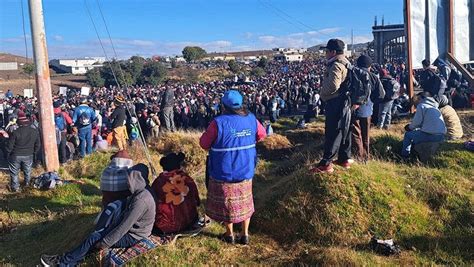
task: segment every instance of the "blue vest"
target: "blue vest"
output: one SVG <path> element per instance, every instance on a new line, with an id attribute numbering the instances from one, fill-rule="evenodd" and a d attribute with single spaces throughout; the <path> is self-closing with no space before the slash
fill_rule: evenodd
<path id="1" fill-rule="evenodd" d="M 210 177 L 220 181 L 233 183 L 251 179 L 253 178 L 257 159 L 256 148 L 255 149 L 257 134 L 257 121 L 254 115 L 250 113 L 246 116 L 234 115 L 222 115 L 215 118 L 218 133 L 217 138 L 210 150 L 209 171 Z"/>

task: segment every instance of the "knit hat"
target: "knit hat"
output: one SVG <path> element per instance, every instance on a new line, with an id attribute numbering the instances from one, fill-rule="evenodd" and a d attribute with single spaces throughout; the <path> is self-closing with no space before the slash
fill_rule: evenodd
<path id="1" fill-rule="evenodd" d="M 357 60 L 357 66 L 361 68 L 369 68 L 372 64 L 372 60 L 369 56 L 365 55 L 361 55 Z"/>
<path id="2" fill-rule="evenodd" d="M 381 77 L 389 76 L 389 73 L 387 69 L 381 69 L 380 72 Z"/>
<path id="3" fill-rule="evenodd" d="M 131 159 L 127 151 L 125 150 L 121 150 L 115 153 L 115 154 L 111 156 L 111 159 L 116 158 L 120 158 Z"/>
<path id="4" fill-rule="evenodd" d="M 222 98 L 222 102 L 224 105 L 225 106 L 232 109 L 238 109 L 242 107 L 243 99 L 242 95 L 236 90 L 229 90 L 225 92 L 223 97 Z"/>
<path id="5" fill-rule="evenodd" d="M 26 116 L 24 112 L 20 111 L 19 113 L 18 111 L 18 116 L 17 123 L 20 125 L 27 125 L 31 122 L 30 121 Z"/>

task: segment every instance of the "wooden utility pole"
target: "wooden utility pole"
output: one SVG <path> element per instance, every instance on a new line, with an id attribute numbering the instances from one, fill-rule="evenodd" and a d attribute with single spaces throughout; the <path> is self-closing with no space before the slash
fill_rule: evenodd
<path id="1" fill-rule="evenodd" d="M 408 79 L 408 85 L 407 83 L 408 94 L 411 100 L 413 99 L 414 95 L 414 87 L 413 83 L 414 83 L 412 55 L 412 46 L 411 39 L 412 41 L 411 30 L 411 0 L 405 0 L 405 20 L 406 42 L 407 59 Z M 411 109 L 412 114 L 415 110 L 413 105 Z"/>
<path id="2" fill-rule="evenodd" d="M 43 148 L 44 162 L 47 171 L 57 171 L 59 168 L 59 164 L 55 129 L 52 99 L 52 94 L 48 61 L 48 57 L 42 4 L 42 0 L 29 0 L 29 8 L 33 46 L 34 60 L 36 68 L 36 80 L 37 94 L 39 102 L 40 124 L 41 139 Z"/>
<path id="3" fill-rule="evenodd" d="M 448 17 L 448 53 L 449 53 L 454 56 L 455 56 L 454 50 L 455 52 L 454 45 L 454 0 L 448 0 L 449 4 Z"/>

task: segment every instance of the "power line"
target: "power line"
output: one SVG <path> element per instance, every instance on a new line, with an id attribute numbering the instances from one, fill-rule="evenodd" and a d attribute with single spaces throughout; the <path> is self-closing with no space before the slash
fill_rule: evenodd
<path id="1" fill-rule="evenodd" d="M 87 12 L 92 23 L 98 39 L 101 47 L 103 51 L 116 83 L 120 90 L 121 87 L 114 70 L 107 54 L 101 38 L 99 34 L 95 23 L 89 8 L 87 4 L 87 0 L 84 0 L 84 2 Z M 135 124 L 138 128 L 140 133 L 140 139 L 142 144 L 150 167 L 153 174 L 156 176 L 157 174 L 155 169 L 151 162 L 151 157 L 148 151 L 145 139 L 144 140 L 143 132 L 139 123 Z M 124 74 L 122 68 L 121 70 L 120 62 L 117 62 L 119 70 L 121 73 L 125 86 L 124 91 L 126 95 L 129 100 L 132 99 L 128 93 L 128 86 L 126 82 Z M 117 54 L 113 45 L 113 42 L 107 27 L 102 11 L 100 11 L 104 23 L 106 27 L 109 38 L 112 45 L 115 57 L 117 58 Z M 130 115 L 137 115 L 131 111 L 127 102 L 125 106 Z M 100 9 L 99 1 L 97 3 Z"/>
<path id="2" fill-rule="evenodd" d="M 24 9 L 23 0 L 20 0 L 21 9 L 22 19 L 22 25 L 23 33 L 25 48 L 25 52 L 26 64 L 28 64 L 28 49 L 26 32 L 25 23 Z M 31 74 L 28 75 L 29 82 L 29 86 L 31 89 Z"/>
<path id="3" fill-rule="evenodd" d="M 271 8 L 285 16 L 289 19 L 293 20 L 300 25 L 310 30 L 315 31 L 319 34 L 324 35 L 330 37 L 328 34 L 326 34 L 319 29 L 319 30 L 313 27 L 308 25 L 309 24 L 304 23 L 298 19 L 290 15 L 286 12 L 282 10 L 274 5 L 269 1 L 265 3 Z M 261 2 L 263 2 L 263 0 L 258 0 Z M 292 24 L 294 25 L 293 22 Z"/>

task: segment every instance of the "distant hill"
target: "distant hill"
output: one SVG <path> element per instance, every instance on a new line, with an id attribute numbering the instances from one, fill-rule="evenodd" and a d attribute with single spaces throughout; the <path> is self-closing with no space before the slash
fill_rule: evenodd
<path id="1" fill-rule="evenodd" d="M 15 55 L 7 53 L 0 53 L 0 62 L 16 62 L 21 63 L 32 62 L 32 59 L 30 58 L 27 59 L 26 57 L 20 56 Z"/>
<path id="2" fill-rule="evenodd" d="M 364 50 L 368 47 L 369 43 L 361 43 L 357 44 L 354 44 L 354 48 L 353 49 L 351 44 L 349 44 L 347 45 L 347 49 L 350 50 L 354 50 L 359 51 Z M 312 52 L 316 52 L 320 50 L 322 46 L 325 46 L 325 44 L 319 44 L 308 48 L 308 51 Z"/>

